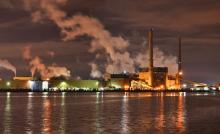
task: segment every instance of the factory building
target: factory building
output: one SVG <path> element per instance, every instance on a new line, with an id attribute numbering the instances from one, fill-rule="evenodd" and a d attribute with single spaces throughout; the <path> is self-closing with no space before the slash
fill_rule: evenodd
<path id="1" fill-rule="evenodd" d="M 167 67 L 154 67 L 153 52 L 153 30 L 151 29 L 148 34 L 149 55 L 149 66 L 147 69 L 139 71 L 139 79 L 146 82 L 149 85 L 150 89 L 156 90 L 173 89 L 171 90 L 177 89 L 181 89 L 182 71 L 182 64 L 181 45 L 181 38 L 179 38 L 178 63 L 178 71 L 176 76 L 174 76 L 170 75 Z"/>
<path id="2" fill-rule="evenodd" d="M 177 78 L 176 76 L 168 75 L 168 68 L 166 67 L 154 67 L 152 70 L 152 75 L 154 79 L 151 82 L 150 78 L 151 74 L 150 73 L 149 68 L 140 68 L 137 74 L 112 74 L 110 78 L 107 83 L 107 87 L 117 90 L 123 89 L 126 90 L 161 90 L 170 89 L 174 90 L 175 89 L 179 89 L 177 85 Z"/>
<path id="3" fill-rule="evenodd" d="M 49 89 L 49 85 L 48 81 L 33 80 L 29 80 L 31 81 L 28 81 L 28 86 L 30 90 L 31 88 L 31 91 L 41 91 L 48 90 Z"/>
<path id="4" fill-rule="evenodd" d="M 138 73 L 136 75 L 138 77 L 131 77 L 135 75 L 129 75 L 130 74 L 125 75 L 117 74 L 111 75 L 110 83 L 111 87 L 118 88 L 128 89 L 133 90 L 163 90 L 168 89 L 172 90 L 179 89 L 181 88 L 182 70 L 181 48 L 181 38 L 179 38 L 178 65 L 178 71 L 176 75 L 177 76 L 170 75 L 168 69 L 168 67 L 156 67 L 154 66 L 153 53 L 153 30 L 151 29 L 148 34 L 148 43 L 149 49 L 148 53 L 149 55 L 148 67 L 139 69 Z"/>
<path id="5" fill-rule="evenodd" d="M 152 75 L 151 73 L 149 69 L 150 68 L 144 68 L 140 69 L 139 74 L 139 79 L 140 81 L 144 81 L 149 87 L 149 88 L 153 88 L 153 87 L 165 89 L 166 88 L 166 84 L 168 72 L 168 68 L 166 67 L 156 67 L 152 68 Z M 153 76 L 154 79 L 150 79 L 150 76 Z"/>
<path id="6" fill-rule="evenodd" d="M 5 90 L 10 89 L 21 89 L 22 90 L 29 89 L 28 85 L 28 81 L 24 80 L 1 80 L 0 83 L 0 89 L 4 89 L 2 90 L 7 89 Z"/>
<path id="7" fill-rule="evenodd" d="M 52 80 L 50 81 L 49 82 L 49 89 L 55 91 L 69 91 L 74 90 L 72 91 L 81 90 L 98 90 L 99 86 L 100 86 L 100 82 L 97 80 Z"/>
<path id="8" fill-rule="evenodd" d="M 14 77 L 13 80 L 0 80 L 0 89 L 13 90 L 31 91 L 40 91 L 45 90 L 49 88 L 48 85 L 48 81 L 34 80 L 33 81 L 33 77 Z"/>
<path id="9" fill-rule="evenodd" d="M 180 89 L 180 86 L 178 82 L 178 78 L 177 77 L 172 75 L 168 75 L 167 77 L 166 84 L 167 89 L 170 90 Z"/>
<path id="10" fill-rule="evenodd" d="M 139 77 L 135 74 L 123 73 L 119 74 L 111 74 L 110 77 L 107 82 L 107 87 L 118 90 L 124 89 L 125 90 L 130 90 L 131 85 L 131 81 L 136 79 Z"/>

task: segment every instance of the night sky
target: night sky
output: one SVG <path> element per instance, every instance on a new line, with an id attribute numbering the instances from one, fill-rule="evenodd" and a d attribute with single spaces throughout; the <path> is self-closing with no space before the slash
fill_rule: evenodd
<path id="1" fill-rule="evenodd" d="M 147 50 L 146 42 L 147 36 L 147 32 L 150 28 L 154 28 L 154 46 L 159 48 L 167 55 L 177 56 L 178 42 L 177 37 L 182 35 L 183 61 L 183 70 L 185 79 L 194 81 L 211 83 L 220 81 L 219 77 L 220 73 L 220 52 L 219 54 L 220 46 L 220 0 L 132 0 L 68 0 L 65 5 L 60 5 L 59 8 L 66 13 L 68 17 L 73 16 L 78 14 L 87 16 L 98 19 L 103 25 L 105 29 L 109 31 L 115 37 L 120 36 L 129 41 L 128 51 L 134 56 L 140 51 Z M 79 76 L 85 79 L 90 78 L 90 73 L 91 67 L 87 64 L 95 60 L 96 54 L 89 52 L 91 40 L 91 37 L 83 36 L 73 40 L 63 41 L 60 31 L 56 24 L 49 19 L 45 19 L 39 22 L 33 22 L 31 11 L 27 10 L 22 0 L 0 0 L 0 59 L 6 59 L 16 67 L 18 76 L 26 75 L 30 75 L 28 63 L 22 57 L 23 48 L 28 45 L 31 45 L 33 54 L 39 56 L 45 64 L 51 64 L 55 63 L 60 66 L 64 66 L 70 70 L 73 78 Z M 9 78 L 13 77 L 13 73 L 4 69 L 0 69 L 0 77 L 5 78 Z M 96 62 L 101 65 L 105 63 L 100 60 Z"/>

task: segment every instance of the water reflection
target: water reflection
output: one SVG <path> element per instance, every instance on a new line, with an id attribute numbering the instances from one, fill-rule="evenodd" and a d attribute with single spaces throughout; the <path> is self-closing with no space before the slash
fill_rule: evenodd
<path id="1" fill-rule="evenodd" d="M 125 134 L 129 133 L 129 125 L 128 127 L 129 119 L 129 112 L 128 105 L 129 93 L 125 92 L 123 98 L 121 110 L 122 108 L 121 112 L 122 110 L 122 114 L 120 126 L 123 128 L 121 128 L 121 132 L 119 133 Z"/>
<path id="2" fill-rule="evenodd" d="M 159 108 L 156 120 L 156 127 L 160 134 L 163 134 L 164 132 L 165 121 L 164 114 L 164 97 L 163 93 L 161 93 L 159 99 L 158 97 L 159 101 L 158 108 L 159 106 Z"/>
<path id="3" fill-rule="evenodd" d="M 66 93 L 64 92 L 62 93 L 61 102 L 61 107 L 60 120 L 60 124 L 59 128 L 60 130 L 60 134 L 65 134 L 66 122 L 66 107 L 65 103 L 66 99 Z"/>
<path id="4" fill-rule="evenodd" d="M 10 134 L 11 132 L 12 117 L 11 108 L 11 97 L 10 92 L 7 92 L 7 96 L 4 110 L 4 117 L 3 122 L 4 132 L 2 133 L 6 134 Z"/>
<path id="5" fill-rule="evenodd" d="M 155 109 L 156 115 L 155 119 L 153 123 L 157 132 L 157 133 L 161 134 L 165 133 L 169 133 L 175 130 L 178 133 L 185 133 L 185 98 L 186 94 L 184 93 L 158 93 L 160 94 L 156 94 L 156 102 L 151 108 L 154 112 L 153 108 L 157 107 L 156 108 L 158 109 Z"/>
<path id="6" fill-rule="evenodd" d="M 43 95 L 42 96 L 43 98 L 47 98 L 48 96 L 48 92 L 44 92 L 42 93 Z"/>
<path id="7" fill-rule="evenodd" d="M 32 94 L 34 93 L 31 92 L 29 93 L 28 94 L 27 111 L 26 109 L 27 113 L 27 118 L 26 122 L 27 126 L 26 131 L 28 134 L 32 134 L 33 133 L 32 129 L 33 131 L 32 127 L 33 129 L 33 110 L 32 97 L 33 97 Z"/>
<path id="8" fill-rule="evenodd" d="M 43 127 L 42 131 L 43 131 L 42 133 L 46 134 L 50 134 L 51 132 L 51 103 L 49 99 L 50 98 L 45 97 L 43 100 L 43 118 L 42 116 L 43 122 Z"/>
<path id="9" fill-rule="evenodd" d="M 220 93 L 212 94 L 208 97 L 201 93 L 200 96 L 194 96 L 197 94 L 185 93 L 132 93 L 76 93 L 29 93 L 27 97 L 27 93 L 12 93 L 2 94 L 0 98 L 2 101 L 1 114 L 0 133 L 11 134 L 9 133 L 43 133 L 47 134 L 54 133 L 58 133 L 62 134 L 69 133 L 120 133 L 124 134 L 131 133 L 161 133 L 159 134 L 168 133 L 189 133 L 194 132 L 194 129 L 199 132 L 204 127 L 204 123 L 199 122 L 207 120 L 208 124 L 205 124 L 207 126 L 210 124 L 217 129 L 219 122 L 218 118 L 219 116 L 219 110 Z M 201 111 L 207 110 L 207 108 L 211 108 L 211 110 L 205 113 L 200 113 L 198 116 L 198 110 Z M 203 117 L 209 112 L 210 117 Z M 209 131 L 213 132 L 213 129 L 206 127 Z M 25 132 L 24 131 L 23 127 L 25 127 Z"/>
<path id="10" fill-rule="evenodd" d="M 96 132 L 97 134 L 102 133 L 101 125 L 100 121 L 101 123 L 101 121 L 100 106 L 103 101 L 103 93 L 97 92 L 96 95 L 96 99 L 95 114 L 95 122 Z"/>
<path id="11" fill-rule="evenodd" d="M 177 112 L 177 117 L 176 126 L 179 131 L 179 133 L 185 133 L 185 108 L 184 110 L 185 104 L 185 98 L 184 98 L 185 96 L 180 93 L 180 95 L 178 97 Z"/>

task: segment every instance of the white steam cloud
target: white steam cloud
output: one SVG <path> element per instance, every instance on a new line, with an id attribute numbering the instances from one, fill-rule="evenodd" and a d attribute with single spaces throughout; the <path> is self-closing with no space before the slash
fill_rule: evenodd
<path id="1" fill-rule="evenodd" d="M 41 76 L 43 79 L 47 79 L 49 78 L 62 76 L 66 77 L 70 77 L 70 71 L 65 67 L 60 67 L 54 64 L 50 66 L 45 66 L 47 65 L 43 64 L 41 59 L 39 59 L 41 58 L 37 56 L 34 58 L 32 58 L 31 53 L 31 46 L 26 46 L 24 49 L 23 53 L 23 57 L 24 59 L 29 61 L 30 69 L 30 70 L 32 74 L 33 77 L 36 73 L 37 72 L 39 72 Z"/>
<path id="2" fill-rule="evenodd" d="M 90 65 L 92 69 L 91 70 L 90 76 L 94 78 L 98 78 L 102 77 L 102 73 L 98 70 L 98 66 L 94 63 L 90 63 L 89 65 Z"/>
<path id="3" fill-rule="evenodd" d="M 159 67 L 168 67 L 169 71 L 169 74 L 175 75 L 177 72 L 177 62 L 176 64 L 177 58 L 175 56 L 169 55 L 168 56 L 158 48 L 154 48 L 154 58 L 153 56 L 154 62 L 154 66 Z M 147 50 L 145 53 L 142 53 L 138 54 L 135 60 L 135 62 L 138 66 L 142 67 L 146 67 L 147 64 L 148 66 L 149 59 L 149 55 L 147 54 Z"/>
<path id="4" fill-rule="evenodd" d="M 129 46 L 129 42 L 120 36 L 116 37 L 112 36 L 110 32 L 105 29 L 102 23 L 98 20 L 94 18 L 86 16 L 80 15 L 75 15 L 71 17 L 67 17 L 66 12 L 60 10 L 59 6 L 65 5 L 67 2 L 67 0 L 24 0 L 25 6 L 27 10 L 32 12 L 32 17 L 34 22 L 40 22 L 45 19 L 48 19 L 52 21 L 60 28 L 64 41 L 73 40 L 80 36 L 86 35 L 92 37 L 90 52 L 93 53 L 97 53 L 97 50 L 104 50 L 106 56 L 105 72 L 110 73 L 120 73 L 125 70 L 134 74 L 135 70 L 135 66 L 138 65 L 147 64 L 147 59 L 139 60 L 144 57 L 145 53 L 137 55 L 137 58 L 132 58 L 130 54 L 127 50 L 128 46 Z M 175 58 L 165 56 L 158 48 L 155 54 L 155 65 L 162 66 L 176 66 L 176 62 L 174 62 Z M 99 77 L 101 72 L 98 68 L 99 66 L 96 63 L 90 64 L 91 68 L 91 77 Z"/>
<path id="5" fill-rule="evenodd" d="M 16 77 L 16 67 L 12 65 L 9 61 L 4 59 L 0 59 L 0 68 L 2 68 L 12 71 Z"/>

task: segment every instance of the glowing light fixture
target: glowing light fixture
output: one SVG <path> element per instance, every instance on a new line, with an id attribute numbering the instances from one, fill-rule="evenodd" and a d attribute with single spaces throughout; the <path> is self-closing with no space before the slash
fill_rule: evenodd
<path id="1" fill-rule="evenodd" d="M 67 89 L 68 85 L 64 80 L 63 82 L 61 82 L 59 86 L 62 90 Z"/>
<path id="2" fill-rule="evenodd" d="M 183 88 L 186 88 L 187 86 L 187 84 L 183 84 Z"/>
<path id="3" fill-rule="evenodd" d="M 125 90 L 129 90 L 130 86 L 129 88 L 129 85 L 125 85 L 124 88 Z"/>
<path id="4" fill-rule="evenodd" d="M 42 85 L 42 89 L 48 89 L 49 88 L 48 84 L 49 86 L 48 81 L 43 81 Z"/>
<path id="5" fill-rule="evenodd" d="M 10 87 L 8 86 L 11 86 L 11 84 L 12 83 L 8 82 L 7 81 L 6 86 Z"/>

